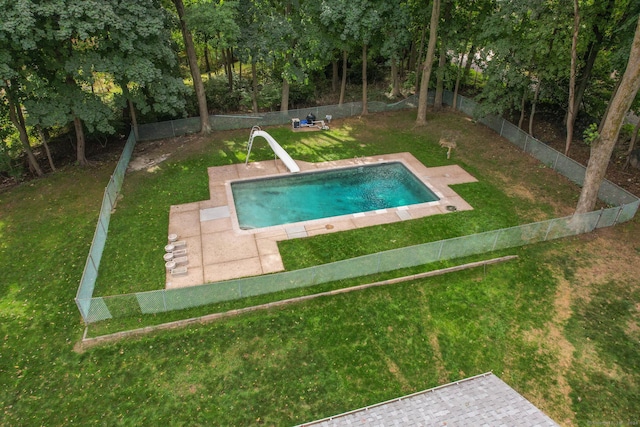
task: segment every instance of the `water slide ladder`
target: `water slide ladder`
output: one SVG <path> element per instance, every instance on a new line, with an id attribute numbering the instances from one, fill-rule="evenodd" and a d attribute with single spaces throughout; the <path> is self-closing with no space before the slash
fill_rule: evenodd
<path id="1" fill-rule="evenodd" d="M 250 135 L 248 143 L 248 149 L 245 164 L 247 166 L 253 142 L 255 137 L 260 136 L 266 139 L 274 153 L 285 165 L 291 173 L 299 172 L 300 168 L 287 152 L 284 149 L 270 134 L 263 130 L 258 126 L 253 126 Z"/>

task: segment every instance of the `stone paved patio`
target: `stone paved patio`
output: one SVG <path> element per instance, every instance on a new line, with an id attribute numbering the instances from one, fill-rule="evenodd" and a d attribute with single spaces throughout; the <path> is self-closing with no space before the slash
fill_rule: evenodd
<path id="1" fill-rule="evenodd" d="M 297 162 L 303 172 L 366 164 L 394 161 L 400 161 L 406 166 L 439 197 L 439 201 L 297 223 L 250 230 L 241 230 L 237 221 L 230 184 L 234 180 L 289 174 L 280 160 L 212 167 L 208 169 L 210 200 L 180 205 L 170 206 L 168 234 L 176 234 L 179 239 L 187 242 L 188 262 L 186 275 L 174 276 L 167 272 L 166 289 L 191 286 L 243 277 L 279 272 L 285 270 L 276 243 L 282 240 L 305 237 L 418 218 L 431 215 L 451 213 L 446 206 L 455 206 L 457 211 L 472 210 L 471 206 L 448 186 L 455 184 L 476 182 L 476 179 L 457 165 L 427 168 L 408 152 L 370 157 L 318 163 Z"/>

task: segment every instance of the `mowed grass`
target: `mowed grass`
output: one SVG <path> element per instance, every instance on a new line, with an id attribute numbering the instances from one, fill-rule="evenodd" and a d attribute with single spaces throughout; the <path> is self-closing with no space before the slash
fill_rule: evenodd
<path id="1" fill-rule="evenodd" d="M 401 247 L 507 227 L 558 216 L 547 201 L 526 195 L 504 193 L 500 177 L 494 177 L 490 168 L 485 173 L 487 160 L 477 155 L 495 140 L 495 135 L 461 115 L 452 114 L 437 116 L 427 128 L 416 129 L 413 124 L 413 111 L 333 122 L 331 131 L 295 133 L 286 126 L 267 129 L 295 159 L 317 162 L 401 152 L 410 152 L 426 165 L 432 167 L 458 163 L 480 181 L 453 187 L 476 209 L 451 215 L 442 215 L 367 229 L 325 235 L 310 239 L 297 239 L 278 243 L 287 270 L 296 269 Z M 127 175 L 120 200 L 111 221 L 109 236 L 94 295 L 105 296 L 160 289 L 164 287 L 163 249 L 166 242 L 170 206 L 209 199 L 207 167 L 245 162 L 247 130 L 219 134 L 199 144 L 200 150 L 190 150 L 153 168 L 153 172 L 139 171 Z M 450 159 L 446 159 L 446 149 L 439 146 L 438 141 L 442 132 L 453 128 L 459 132 L 458 148 Z M 273 153 L 266 142 L 260 138 L 255 141 L 250 161 L 273 159 Z M 577 188 L 564 184 L 560 196 L 570 199 L 575 197 Z M 178 141 L 167 149 L 180 152 Z M 547 174 L 544 179 L 559 179 Z"/>
<path id="2" fill-rule="evenodd" d="M 0 425 L 292 425 L 361 407 L 487 371 L 495 373 L 561 424 L 589 425 L 598 422 L 635 422 L 640 416 L 636 398 L 640 395 L 638 290 L 637 281 L 618 273 L 633 266 L 619 262 L 614 274 L 601 267 L 603 249 L 638 235 L 638 220 L 601 233 L 516 249 L 517 261 L 419 281 L 316 300 L 110 344 L 80 353 L 72 351 L 84 329 L 73 301 L 95 225 L 104 188 L 114 164 L 92 169 L 72 169 L 0 194 L 0 339 Z M 512 208 L 519 220 L 540 219 L 566 211 L 576 190 L 526 157 L 513 153 L 506 142 L 480 147 L 467 146 L 454 152 L 454 160 L 495 188 L 503 181 L 506 197 L 518 197 Z M 229 155 L 221 148 L 207 152 L 208 160 L 186 160 L 185 172 L 200 173 L 188 165 L 243 161 L 241 154 Z M 169 203 L 192 201 L 204 191 L 201 186 L 175 196 L 161 193 L 175 190 L 158 187 L 155 191 Z M 371 127 L 406 123 L 409 132 L 411 112 L 374 118 Z M 587 281 L 581 272 L 595 264 L 602 276 Z M 128 188 L 117 209 L 125 211 L 125 203 L 138 203 Z M 310 250 L 307 263 L 326 256 Z M 443 125 L 461 118 L 443 113 Z M 238 134 L 229 144 L 243 145 Z M 180 161 L 171 166 L 177 178 Z M 337 155 L 335 147 L 324 155 Z"/>

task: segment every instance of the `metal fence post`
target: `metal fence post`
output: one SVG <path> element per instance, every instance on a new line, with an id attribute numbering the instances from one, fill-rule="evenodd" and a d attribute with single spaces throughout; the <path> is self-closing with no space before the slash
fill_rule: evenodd
<path id="1" fill-rule="evenodd" d="M 496 234 L 496 236 L 493 243 L 492 247 L 492 251 L 494 251 L 497 244 L 497 242 L 503 230 L 504 229 L 500 229 Z"/>
<path id="2" fill-rule="evenodd" d="M 604 210 L 604 208 L 601 208 L 599 214 L 598 218 L 594 227 L 595 229 L 599 228 L 599 224 L 603 214 Z"/>
<path id="3" fill-rule="evenodd" d="M 619 208 L 613 223 L 613 225 L 616 225 L 618 222 L 619 217 L 622 211 L 626 205 L 622 204 L 624 205 L 619 206 Z"/>
<path id="4" fill-rule="evenodd" d="M 548 240 L 548 236 L 555 221 L 553 220 L 551 220 L 548 227 L 543 241 L 547 241 Z"/>

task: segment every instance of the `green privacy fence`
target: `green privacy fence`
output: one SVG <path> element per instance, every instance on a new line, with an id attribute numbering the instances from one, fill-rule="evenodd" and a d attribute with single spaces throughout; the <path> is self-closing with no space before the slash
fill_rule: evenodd
<path id="1" fill-rule="evenodd" d="M 109 217 L 136 139 L 131 134 L 126 148 L 106 191 L 98 224 L 76 300 L 85 323 L 127 316 L 165 312 L 271 293 L 384 272 L 561 238 L 585 233 L 632 219 L 640 204 L 640 198 L 605 180 L 600 190 L 599 197 L 612 207 L 581 215 L 577 215 L 402 248 L 298 270 L 213 283 L 187 288 L 141 292 L 132 294 L 93 298 L 92 296 L 101 256 L 107 236 Z M 584 181 L 585 168 L 522 131 L 512 124 L 498 117 L 486 117 L 480 121 L 547 165 L 580 185 Z M 279 113 L 269 113 L 258 116 L 212 116 L 212 124 L 217 129 L 228 129 L 252 127 L 258 119 L 261 125 L 289 124 L 291 118 L 304 117 L 311 111 L 321 120 L 326 114 L 336 118 L 360 114 L 362 103 L 352 103 L 341 106 L 329 106 Z M 199 119 L 195 118 L 140 126 L 139 130 L 140 140 L 164 138 L 195 132 L 199 129 Z M 418 104 L 415 96 L 396 104 L 368 103 L 368 109 L 372 112 L 411 108 Z M 457 108 L 472 117 L 477 104 L 463 97 L 458 97 Z M 444 101 L 451 106 L 453 99 L 452 93 L 446 93 Z"/>

